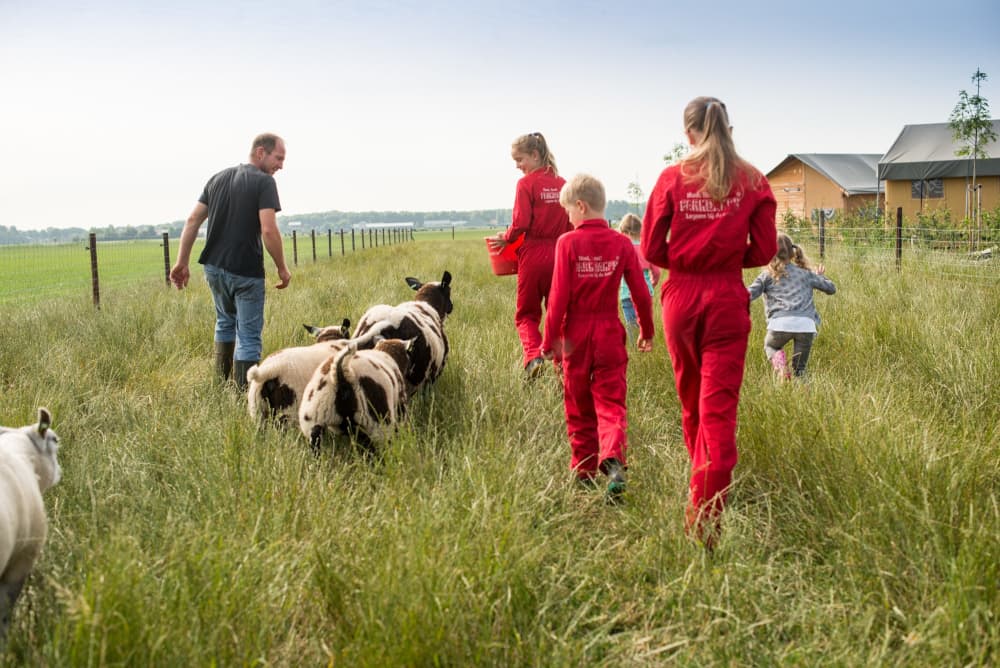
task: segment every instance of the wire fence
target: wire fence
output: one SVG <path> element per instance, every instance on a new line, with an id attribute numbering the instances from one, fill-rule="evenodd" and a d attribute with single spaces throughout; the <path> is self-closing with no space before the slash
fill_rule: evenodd
<path id="1" fill-rule="evenodd" d="M 124 285 L 149 285 L 150 289 L 169 287 L 169 271 L 178 251 L 179 240 L 164 232 L 160 239 L 101 241 L 96 233 L 91 233 L 85 242 L 62 244 L 0 245 L 0 305 L 30 303 L 53 297 L 68 297 L 100 309 L 102 293 L 107 289 Z M 413 241 L 413 227 L 385 227 L 361 229 L 299 232 L 283 235 L 286 260 L 290 265 L 328 260 L 354 252 Z M 192 252 L 192 257 L 197 257 L 205 241 L 199 238 Z"/>
<path id="2" fill-rule="evenodd" d="M 63 297 L 100 309 L 103 291 L 119 286 L 149 286 L 150 290 L 169 288 L 169 270 L 176 257 L 179 240 L 164 233 L 160 239 L 101 241 L 95 233 L 84 242 L 70 244 L 0 245 L 0 306 L 39 302 L 50 297 Z M 948 279 L 1000 287 L 1000 235 L 996 232 L 902 226 L 901 214 L 895 226 L 840 227 L 827 225 L 821 216 L 818 224 L 801 221 L 797 224 L 780 226 L 798 243 L 806 247 L 813 261 L 831 265 L 840 262 L 859 262 L 924 276 L 929 280 Z M 415 241 L 413 227 L 382 227 L 362 229 L 293 232 L 284 236 L 286 260 L 292 265 L 332 260 L 337 257 L 374 248 Z M 191 257 L 196 257 L 204 241 L 197 241 Z M 455 241 L 455 228 L 451 228 L 451 241 Z"/>

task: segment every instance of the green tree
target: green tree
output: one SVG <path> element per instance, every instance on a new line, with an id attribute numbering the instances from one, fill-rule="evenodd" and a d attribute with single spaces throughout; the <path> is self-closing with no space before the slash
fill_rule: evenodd
<path id="1" fill-rule="evenodd" d="M 688 154 L 690 146 L 680 142 L 675 142 L 670 152 L 664 155 L 663 158 L 664 162 L 668 165 L 678 162 Z"/>
<path id="2" fill-rule="evenodd" d="M 954 139 L 960 145 L 955 151 L 955 156 L 968 156 L 972 164 L 972 173 L 969 194 L 966 204 L 965 215 L 967 219 L 971 217 L 976 221 L 977 236 L 980 229 L 980 205 L 976 180 L 976 159 L 989 157 L 983 147 L 987 144 L 997 140 L 990 114 L 988 101 L 980 93 L 981 83 L 989 77 L 978 68 L 971 78 L 976 87 L 975 94 L 971 95 L 964 89 L 960 91 L 958 101 L 949 118 L 949 123 Z"/>
<path id="3" fill-rule="evenodd" d="M 634 208 L 634 212 L 637 215 L 641 215 L 640 207 L 643 200 L 644 192 L 637 182 L 630 182 L 627 187 L 627 193 L 630 201 Z"/>

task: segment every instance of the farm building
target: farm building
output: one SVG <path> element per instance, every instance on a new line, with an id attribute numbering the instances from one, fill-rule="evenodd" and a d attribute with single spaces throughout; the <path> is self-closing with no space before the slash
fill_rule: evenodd
<path id="1" fill-rule="evenodd" d="M 886 210 L 891 214 L 902 206 L 904 216 L 913 217 L 919 212 L 947 210 L 956 221 L 971 215 L 975 202 L 970 200 L 969 186 L 972 180 L 973 162 L 969 157 L 957 157 L 954 152 L 961 147 L 954 139 L 950 126 L 946 123 L 906 125 L 889 150 L 878 162 L 879 178 L 885 182 L 885 196 Z M 980 186 L 981 210 L 992 210 L 1000 206 L 1000 142 L 990 142 L 981 147 L 988 157 L 975 160 L 976 184 Z M 994 132 L 1000 137 L 1000 120 L 992 120 Z"/>
<path id="2" fill-rule="evenodd" d="M 788 212 L 800 217 L 816 217 L 820 209 L 824 210 L 827 219 L 834 219 L 839 212 L 849 213 L 866 206 L 878 207 L 877 195 L 882 192 L 876 175 L 880 154 L 790 154 L 766 175 L 777 202 L 777 215 L 779 220 Z"/>

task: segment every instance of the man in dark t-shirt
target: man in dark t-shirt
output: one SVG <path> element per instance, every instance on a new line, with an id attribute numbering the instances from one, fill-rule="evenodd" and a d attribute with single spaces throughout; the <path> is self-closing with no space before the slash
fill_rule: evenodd
<path id="1" fill-rule="evenodd" d="M 197 261 L 202 264 L 212 293 L 216 311 L 215 339 L 215 363 L 217 372 L 225 380 L 232 375 L 241 390 L 247 386 L 246 371 L 261 358 L 265 283 L 263 249 L 271 256 L 279 276 L 278 290 L 288 286 L 291 276 L 284 259 L 283 244 L 275 215 L 281 208 L 273 174 L 284 166 L 285 143 L 278 135 L 262 134 L 254 139 L 248 163 L 222 170 L 210 178 L 183 228 L 177 260 L 170 272 L 170 280 L 179 290 L 187 286 L 190 277 L 189 262 L 192 248 L 201 225 L 207 218 L 208 224 L 205 246 Z"/>

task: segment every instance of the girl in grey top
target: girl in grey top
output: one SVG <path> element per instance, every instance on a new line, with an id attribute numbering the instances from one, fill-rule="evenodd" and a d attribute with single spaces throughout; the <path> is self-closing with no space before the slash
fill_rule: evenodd
<path id="1" fill-rule="evenodd" d="M 748 288 L 751 302 L 763 294 L 768 331 L 764 343 L 765 354 L 780 377 L 790 378 L 787 361 L 783 348 L 789 341 L 793 341 L 792 367 L 796 376 L 802 376 L 805 371 L 813 341 L 817 333 L 820 317 L 813 303 L 812 293 L 815 289 L 831 295 L 836 291 L 834 283 L 823 275 L 825 270 L 822 264 L 812 269 L 803 251 L 785 233 L 778 233 L 778 252 L 769 264 Z"/>

